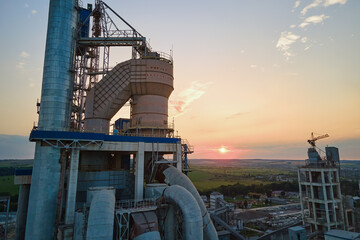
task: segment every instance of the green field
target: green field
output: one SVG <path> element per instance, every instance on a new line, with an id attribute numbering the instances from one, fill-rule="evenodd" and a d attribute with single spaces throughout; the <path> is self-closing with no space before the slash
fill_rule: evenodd
<path id="1" fill-rule="evenodd" d="M 0 192 L 2 195 L 9 194 L 12 196 L 13 196 L 17 195 L 19 190 L 19 186 L 14 184 L 14 176 L 1 176 L 0 179 Z"/>
<path id="2" fill-rule="evenodd" d="M 188 176 L 192 181 L 199 191 L 205 191 L 209 190 L 214 189 L 222 185 L 232 185 L 238 183 L 245 185 L 260 184 L 267 184 L 272 182 L 268 181 L 259 179 L 253 179 L 257 176 L 275 175 L 282 174 L 294 174 L 286 170 L 276 169 L 254 168 L 241 168 L 219 167 L 193 166 L 192 167 L 192 172 L 189 172 Z"/>

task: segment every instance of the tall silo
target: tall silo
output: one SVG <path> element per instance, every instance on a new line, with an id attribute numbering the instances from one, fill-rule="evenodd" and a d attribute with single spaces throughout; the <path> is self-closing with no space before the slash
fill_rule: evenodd
<path id="1" fill-rule="evenodd" d="M 76 0 L 50 0 L 44 67 L 38 129 L 49 131 L 64 131 L 69 130 L 70 120 L 73 85 L 73 73 L 72 68 L 75 42 L 74 37 L 77 19 Z M 60 150 L 49 146 L 42 146 L 38 141 L 36 145 L 32 178 L 29 200 L 26 231 L 26 239 L 53 239 L 55 230 L 55 223 L 60 174 L 60 162 L 61 154 Z"/>

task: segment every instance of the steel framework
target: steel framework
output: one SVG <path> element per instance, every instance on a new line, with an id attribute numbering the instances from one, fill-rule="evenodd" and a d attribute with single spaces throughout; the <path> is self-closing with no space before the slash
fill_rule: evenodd
<path id="1" fill-rule="evenodd" d="M 83 130 L 84 110 L 85 100 L 87 92 L 98 82 L 98 75 L 104 77 L 110 69 L 109 63 L 110 57 L 110 47 L 125 47 L 123 46 L 132 47 L 132 59 L 145 58 L 148 56 L 156 55 L 156 57 L 167 59 L 172 62 L 172 57 L 159 53 L 153 53 L 145 38 L 140 33 L 104 2 L 100 0 L 96 0 L 94 8 L 89 15 L 83 22 L 79 21 L 77 30 L 76 53 L 76 57 L 74 63 L 74 73 L 75 71 L 73 98 L 72 117 L 71 121 L 73 130 Z M 91 37 L 81 37 L 80 33 L 83 26 L 90 23 L 92 17 Z M 124 30 L 117 26 L 110 15 L 115 16 L 130 29 Z"/>

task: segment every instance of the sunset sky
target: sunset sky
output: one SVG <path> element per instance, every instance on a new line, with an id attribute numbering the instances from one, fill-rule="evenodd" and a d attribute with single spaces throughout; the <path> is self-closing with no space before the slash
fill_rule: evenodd
<path id="1" fill-rule="evenodd" d="M 148 39 L 154 50 L 173 52 L 174 64 L 175 89 L 170 98 L 169 121 L 174 118 L 176 129 L 181 137 L 186 138 L 196 149 L 191 158 L 239 158 L 306 159 L 307 138 L 311 132 L 322 134 L 328 133 L 330 137 L 319 141 L 319 146 L 331 145 L 339 147 L 342 159 L 360 159 L 360 0 L 234 0 L 216 1 L 210 0 L 188 1 L 145 0 L 129 1 L 106 0 L 108 4 Z M 40 97 L 49 1 L 42 0 L 30 1 L 15 0 L 2 2 L 3 12 L 0 16 L 1 43 L 0 68 L 2 75 L 0 83 L 0 158 L 33 158 L 34 145 L 27 140 L 33 124 L 37 119 L 35 100 Z M 111 65 L 131 58 L 130 49 L 111 51 Z M 128 109 L 124 108 L 117 116 L 126 116 Z M 85 6 L 88 1 L 83 0 Z"/>

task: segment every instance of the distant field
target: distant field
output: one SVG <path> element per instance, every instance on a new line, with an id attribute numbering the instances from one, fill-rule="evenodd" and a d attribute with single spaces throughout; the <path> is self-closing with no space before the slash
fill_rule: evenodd
<path id="1" fill-rule="evenodd" d="M 259 168 L 242 168 L 220 167 L 216 167 L 200 166 L 194 165 L 191 167 L 192 171 L 187 174 L 199 191 L 205 191 L 213 189 L 218 187 L 222 185 L 232 185 L 238 183 L 245 185 L 260 184 L 267 184 L 272 182 L 259 179 L 254 179 L 255 177 L 260 175 L 264 176 L 268 175 L 291 174 L 291 172 L 284 170 L 271 169 Z"/>
<path id="2" fill-rule="evenodd" d="M 18 195 L 19 187 L 19 186 L 14 184 L 14 176 L 1 176 L 0 179 L 0 193 L 4 195 L 5 193 L 9 193 L 12 196 Z"/>

